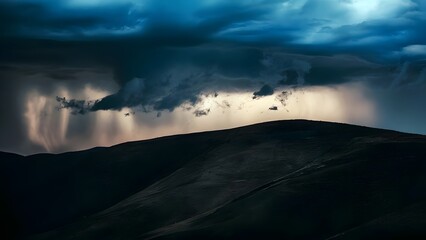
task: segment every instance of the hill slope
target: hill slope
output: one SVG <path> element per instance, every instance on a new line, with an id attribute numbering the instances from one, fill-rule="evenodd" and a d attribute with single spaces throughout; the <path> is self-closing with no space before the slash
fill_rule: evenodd
<path id="1" fill-rule="evenodd" d="M 127 143 L 107 148 L 97 148 L 85 151 L 55 155 L 46 154 L 23 157 L 15 155 L 2 155 L 0 163 L 4 197 L 4 206 L 13 206 L 12 211 L 4 218 L 15 219 L 15 229 L 30 239 L 238 239 L 250 238 L 305 239 L 364 239 L 382 237 L 419 237 L 426 235 L 426 137 L 383 130 L 341 124 L 309 121 L 280 121 L 260 124 L 228 130 L 168 137 L 145 141 Z"/>

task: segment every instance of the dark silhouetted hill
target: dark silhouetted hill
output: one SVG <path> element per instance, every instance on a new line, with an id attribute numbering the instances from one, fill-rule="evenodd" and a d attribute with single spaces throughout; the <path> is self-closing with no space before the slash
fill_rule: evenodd
<path id="1" fill-rule="evenodd" d="M 3 226 L 5 234 L 19 238 L 44 240 L 73 239 L 284 239 L 422 239 L 426 236 L 426 136 L 335 123 L 296 120 L 271 122 L 227 130 L 173 136 L 143 141 L 125 143 L 107 148 L 96 148 L 84 151 L 59 154 L 39 154 L 26 157 L 0 152 L 1 196 L 0 202 L 1 218 L 9 224 Z"/>

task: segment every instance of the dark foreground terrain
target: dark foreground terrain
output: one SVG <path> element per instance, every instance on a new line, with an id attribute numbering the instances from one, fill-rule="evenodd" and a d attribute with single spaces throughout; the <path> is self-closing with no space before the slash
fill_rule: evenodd
<path id="1" fill-rule="evenodd" d="M 0 152 L 1 191 L 0 195 L 1 233 L 8 238 L 47 240 L 78 239 L 122 240 L 127 239 L 426 239 L 426 137 L 389 131 L 342 124 L 308 121 L 278 121 L 221 131 L 182 135 L 122 144 L 107 148 L 96 148 L 84 151 L 60 154 L 39 154 L 26 157 Z"/>

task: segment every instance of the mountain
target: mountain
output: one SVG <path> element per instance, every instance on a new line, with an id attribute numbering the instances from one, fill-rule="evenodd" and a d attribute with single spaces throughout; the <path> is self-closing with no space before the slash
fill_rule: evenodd
<path id="1" fill-rule="evenodd" d="M 107 148 L 95 148 L 83 151 L 58 154 L 39 154 L 25 157 L 7 153 L 0 153 L 1 194 L 0 203 L 3 233 L 15 238 L 36 240 L 107 239 L 293 239 L 424 239 L 426 235 L 426 136 L 334 123 L 298 120 L 269 122 L 227 130 L 172 136 L 143 141 L 125 143 Z"/>

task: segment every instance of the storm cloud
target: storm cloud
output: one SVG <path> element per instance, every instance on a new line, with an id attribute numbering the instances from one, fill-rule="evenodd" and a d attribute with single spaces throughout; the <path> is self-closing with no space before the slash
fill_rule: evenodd
<path id="1" fill-rule="evenodd" d="M 283 88 L 295 89 L 307 86 L 331 86 L 359 82 L 372 89 L 390 91 L 396 96 L 407 88 L 424 84 L 426 68 L 426 35 L 423 30 L 426 23 L 426 2 L 419 0 L 338 0 L 267 0 L 245 1 L 210 0 L 206 1 L 188 0 L 165 1 L 161 0 L 138 1 L 134 0 L 117 1 L 77 0 L 52 1 L 46 0 L 6 0 L 0 2 L 0 71 L 3 96 L 1 107 L 2 120 L 0 128 L 6 133 L 15 122 L 21 122 L 25 91 L 33 90 L 52 97 L 60 110 L 67 109 L 74 115 L 90 115 L 106 111 L 120 111 L 129 107 L 142 113 L 154 112 L 161 116 L 163 112 L 172 112 L 182 107 L 197 116 L 206 116 L 208 107 L 198 108 L 205 100 L 202 96 L 219 92 L 252 92 L 254 97 L 273 95 L 284 105 L 289 95 L 274 89 Z M 23 127 L 21 123 L 16 132 L 23 138 Z M 85 124 L 75 126 L 76 131 L 83 131 Z M 86 89 L 96 89 L 96 95 Z M 385 92 L 376 97 L 388 96 Z"/>
<path id="2" fill-rule="evenodd" d="M 268 85 L 263 85 L 261 89 L 260 90 L 253 93 L 253 99 L 255 99 L 259 97 L 273 95 L 274 91 L 272 87 Z"/>
<path id="3" fill-rule="evenodd" d="M 3 53 L 0 62 L 34 63 L 51 65 L 64 64 L 73 66 L 90 65 L 100 65 L 113 69 L 117 83 L 123 88 L 116 93 L 99 100 L 92 110 L 115 110 L 140 104 L 153 106 L 157 110 L 176 108 L 168 102 L 196 101 L 196 95 L 207 88 L 209 80 L 223 76 L 223 81 L 246 78 L 248 82 L 277 80 L 289 84 L 304 84 L 308 77 L 311 81 L 307 84 L 326 84 L 330 82 L 345 81 L 364 75 L 371 75 L 370 66 L 360 66 L 360 60 L 348 58 L 343 61 L 359 66 L 339 68 L 335 71 L 330 71 L 339 60 L 339 55 L 353 56 L 388 67 L 399 65 L 402 59 L 420 64 L 419 72 L 424 64 L 421 45 L 426 39 L 421 30 L 425 22 L 425 4 L 421 1 L 396 0 L 389 4 L 384 0 L 366 1 L 295 1 L 289 0 L 259 1 L 209 1 L 179 0 L 170 5 L 165 1 L 91 1 L 68 0 L 59 2 L 26 0 L 0 2 L 1 22 L 0 29 L 3 37 L 0 43 Z M 270 57 L 269 53 L 279 51 L 298 54 L 285 60 Z M 133 84 L 134 79 L 144 79 L 144 88 L 138 88 L 129 93 L 129 85 Z M 185 91 L 185 84 L 196 82 L 197 90 Z M 328 61 L 320 62 L 312 56 L 330 56 Z M 220 82 L 218 87 L 239 87 Z M 185 75 L 176 72 L 177 68 L 184 69 Z M 32 16 L 30 22 L 27 18 L 28 14 Z"/>

